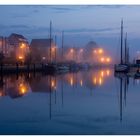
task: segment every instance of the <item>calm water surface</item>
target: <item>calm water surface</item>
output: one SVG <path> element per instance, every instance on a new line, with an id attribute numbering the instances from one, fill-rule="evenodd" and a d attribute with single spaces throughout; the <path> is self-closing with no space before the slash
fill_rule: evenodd
<path id="1" fill-rule="evenodd" d="M 88 71 L 83 71 L 75 73 L 71 73 L 55 75 L 54 76 L 44 75 L 40 73 L 25 75 L 25 74 L 17 76 L 4 76 L 0 81 L 0 134 L 140 134 L 140 83 L 139 79 L 135 79 L 131 77 L 127 77 L 126 75 L 114 75 L 113 69 L 107 68 L 103 68 L 99 69 L 95 69 Z"/>

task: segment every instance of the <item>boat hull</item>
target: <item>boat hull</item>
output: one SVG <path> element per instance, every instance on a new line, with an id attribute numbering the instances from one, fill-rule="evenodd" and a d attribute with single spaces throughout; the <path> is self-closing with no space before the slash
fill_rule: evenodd
<path id="1" fill-rule="evenodd" d="M 121 64 L 117 65 L 115 65 L 114 70 L 115 68 L 115 72 L 128 72 L 129 70 L 129 66 Z"/>

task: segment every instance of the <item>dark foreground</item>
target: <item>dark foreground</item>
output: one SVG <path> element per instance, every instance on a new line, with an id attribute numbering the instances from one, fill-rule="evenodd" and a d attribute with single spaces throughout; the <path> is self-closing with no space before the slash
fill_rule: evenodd
<path id="1" fill-rule="evenodd" d="M 39 74 L 19 75 L 18 77 L 13 75 L 11 76 L 4 76 L 2 80 L 1 78 L 0 85 L 0 134 L 35 134 L 33 135 L 43 134 L 47 135 L 48 134 L 84 134 L 102 134 L 140 134 L 140 108 L 139 110 L 140 102 L 140 96 L 139 92 L 140 88 L 140 79 L 128 78 L 126 75 L 114 77 L 113 69 L 107 68 L 102 69 L 95 69 L 88 71 L 84 71 L 75 73 L 71 73 L 63 74 L 52 76 Z"/>

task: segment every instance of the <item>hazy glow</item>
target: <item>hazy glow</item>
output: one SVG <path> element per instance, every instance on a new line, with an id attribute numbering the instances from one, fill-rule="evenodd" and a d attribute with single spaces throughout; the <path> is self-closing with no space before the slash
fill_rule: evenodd
<path id="1" fill-rule="evenodd" d="M 70 52 L 73 53 L 74 51 L 74 49 L 70 49 Z"/>
<path id="2" fill-rule="evenodd" d="M 108 57 L 107 59 L 106 57 L 106 61 L 109 62 L 112 60 Z"/>
<path id="3" fill-rule="evenodd" d="M 23 59 L 23 56 L 21 56 L 17 57 L 21 60 Z"/>
<path id="4" fill-rule="evenodd" d="M 108 77 L 110 74 L 110 70 L 107 70 L 106 73 Z"/>
<path id="5" fill-rule="evenodd" d="M 83 49 L 80 49 L 80 53 L 84 52 L 83 51 Z"/>
<path id="6" fill-rule="evenodd" d="M 23 42 L 20 46 L 21 49 L 25 48 L 26 46 Z"/>
<path id="7" fill-rule="evenodd" d="M 80 85 L 83 86 L 83 82 L 84 81 L 80 80 Z"/>
<path id="8" fill-rule="evenodd" d="M 99 54 L 102 54 L 103 53 L 103 49 L 100 48 L 98 51 Z"/>
<path id="9" fill-rule="evenodd" d="M 99 81 L 99 85 L 102 85 L 103 84 L 103 80 L 100 76 Z"/>
<path id="10" fill-rule="evenodd" d="M 104 74 L 104 71 L 101 71 L 101 75 L 103 78 Z"/>
<path id="11" fill-rule="evenodd" d="M 105 58 L 103 56 L 101 59 L 101 62 L 104 62 L 105 60 Z"/>
<path id="12" fill-rule="evenodd" d="M 70 84 L 72 87 L 74 83 L 73 78 L 72 76 L 70 79 Z"/>
<path id="13" fill-rule="evenodd" d="M 27 93 L 27 86 L 25 84 L 21 83 L 19 86 L 19 94 L 23 95 Z"/>

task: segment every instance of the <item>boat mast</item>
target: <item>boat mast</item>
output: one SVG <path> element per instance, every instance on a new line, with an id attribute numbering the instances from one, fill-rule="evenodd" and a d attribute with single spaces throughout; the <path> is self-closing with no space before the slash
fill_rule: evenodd
<path id="1" fill-rule="evenodd" d="M 56 46 L 57 42 L 57 36 L 55 34 L 55 64 L 56 62 L 56 57 L 57 53 L 56 55 L 57 47 L 56 49 L 57 44 Z"/>
<path id="2" fill-rule="evenodd" d="M 129 63 L 127 61 L 127 52 L 128 54 L 127 49 L 127 34 L 126 32 L 125 41 L 125 64 Z"/>
<path id="3" fill-rule="evenodd" d="M 51 50 L 52 44 L 51 46 L 52 41 L 51 43 L 52 33 L 52 21 L 50 21 L 50 64 L 52 59 L 51 58 Z"/>
<path id="4" fill-rule="evenodd" d="M 62 60 L 60 61 L 63 61 L 63 55 L 64 43 L 64 31 L 62 31 Z"/>
<path id="5" fill-rule="evenodd" d="M 123 18 L 121 21 L 121 62 L 119 63 L 123 64 Z"/>

